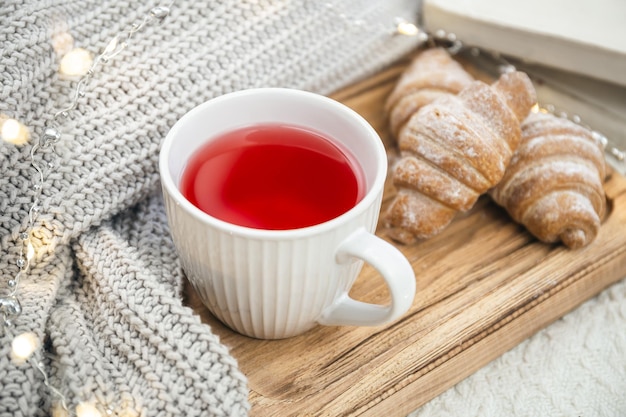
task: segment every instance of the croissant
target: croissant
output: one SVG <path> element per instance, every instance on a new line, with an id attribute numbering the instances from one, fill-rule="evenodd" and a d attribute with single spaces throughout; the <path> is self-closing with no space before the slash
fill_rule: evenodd
<path id="1" fill-rule="evenodd" d="M 603 184 L 606 173 L 606 164 L 603 152 L 603 145 L 586 129 L 568 120 L 544 113 L 531 113 L 522 125 L 522 136 L 520 146 L 502 180 L 490 193 L 494 201 L 505 208 L 513 219 L 527 228 L 535 237 L 544 242 L 563 242 L 568 248 L 579 248 L 587 245 L 595 239 L 606 209 L 606 200 Z"/>
<path id="2" fill-rule="evenodd" d="M 388 116 L 390 129 L 393 137 L 397 137 L 400 130 L 412 115 L 421 107 L 440 97 L 451 94 L 456 94 L 473 81 L 473 77 L 456 61 L 452 57 L 444 48 L 432 48 L 424 50 L 418 54 L 404 72 L 386 101 L 385 110 Z"/>
<path id="3" fill-rule="evenodd" d="M 411 117 L 399 134 L 400 157 L 394 167 L 392 174 L 393 182 L 398 192 L 383 219 L 390 237 L 399 242 L 408 243 L 435 235 L 449 224 L 457 212 L 469 210 L 480 196 L 500 181 L 518 145 L 521 134 L 520 123 L 525 119 L 536 100 L 535 90 L 528 76 L 521 72 L 511 72 L 502 75 L 499 80 L 490 86 L 480 81 L 474 81 L 456 96 L 450 95 L 441 98 L 423 107 Z"/>

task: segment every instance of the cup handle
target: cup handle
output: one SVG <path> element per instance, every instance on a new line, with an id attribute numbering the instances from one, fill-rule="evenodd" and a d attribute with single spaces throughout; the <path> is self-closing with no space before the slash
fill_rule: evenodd
<path id="1" fill-rule="evenodd" d="M 318 322 L 323 325 L 374 326 L 385 324 L 398 318 L 409 309 L 415 296 L 416 286 L 414 272 L 409 262 L 399 250 L 384 240 L 368 232 L 364 228 L 360 228 L 344 240 L 339 246 L 336 253 L 336 260 L 339 264 L 350 262 L 353 257 L 360 258 L 375 268 L 385 280 L 391 296 L 391 301 L 389 305 L 379 305 L 358 301 L 350 297 L 347 290 L 330 306 L 324 310 Z"/>

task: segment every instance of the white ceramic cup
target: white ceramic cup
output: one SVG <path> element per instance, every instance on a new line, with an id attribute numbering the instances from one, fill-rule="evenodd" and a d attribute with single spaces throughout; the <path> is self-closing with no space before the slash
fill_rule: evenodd
<path id="1" fill-rule="evenodd" d="M 397 248 L 374 235 L 380 209 L 387 168 L 386 151 L 376 131 L 357 113 L 340 103 L 324 96 L 298 90 L 274 88 L 261 88 L 241 91 L 220 96 L 196 107 L 182 117 L 173 127 L 163 142 L 160 157 L 160 172 L 170 229 L 185 273 L 207 308 L 221 321 L 235 331 L 255 338 L 270 339 L 286 338 L 304 332 L 318 324 L 329 325 L 375 326 L 393 321 L 405 313 L 411 305 L 415 294 L 415 276 L 410 264 Z M 199 147 L 220 134 L 249 124 L 279 123 L 307 127 L 339 142 L 353 153 L 365 173 L 366 193 L 360 202 L 338 217 L 314 226 L 289 230 L 262 230 L 234 225 L 210 216 L 193 205 L 179 191 L 181 176 L 188 160 Z M 377 305 L 355 300 L 347 294 L 363 266 L 363 260 L 373 266 L 386 281 L 391 299 L 389 305 Z"/>

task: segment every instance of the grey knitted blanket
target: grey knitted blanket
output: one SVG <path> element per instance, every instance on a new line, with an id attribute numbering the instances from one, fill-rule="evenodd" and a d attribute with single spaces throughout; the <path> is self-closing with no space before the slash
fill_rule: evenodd
<path id="1" fill-rule="evenodd" d="M 224 345 L 181 301 L 182 274 L 170 238 L 159 191 L 157 159 L 160 143 L 176 120 L 195 105 L 221 94 L 250 87 L 281 86 L 328 93 L 377 71 L 414 48 L 418 39 L 391 35 L 395 16 L 414 17 L 419 2 L 405 0 L 303 1 L 211 1 L 176 1 L 162 23 L 146 25 L 133 35 L 124 51 L 99 68 L 61 128 L 62 137 L 53 150 L 44 148 L 37 156 L 46 167 L 39 212 L 31 232 L 35 250 L 30 271 L 20 279 L 18 294 L 23 310 L 10 332 L 0 331 L 0 416 L 44 416 L 62 408 L 62 398 L 72 414 L 78 404 L 95 404 L 103 415 L 149 416 L 246 415 L 249 409 L 246 379 Z M 54 113 L 68 105 L 76 89 L 76 82 L 59 76 L 59 59 L 52 40 L 67 32 L 74 45 L 98 55 L 116 34 L 124 33 L 159 4 L 121 0 L 47 1 L 1 0 L 0 7 L 0 114 L 21 121 L 31 132 L 31 141 L 23 146 L 0 143 L 0 297 L 8 293 L 8 282 L 17 275 L 21 232 L 28 227 L 28 215 L 35 193 L 29 153 Z M 30 361 L 20 365 L 10 359 L 13 335 L 33 331 L 43 343 L 32 358 L 40 363 L 48 379 Z"/>

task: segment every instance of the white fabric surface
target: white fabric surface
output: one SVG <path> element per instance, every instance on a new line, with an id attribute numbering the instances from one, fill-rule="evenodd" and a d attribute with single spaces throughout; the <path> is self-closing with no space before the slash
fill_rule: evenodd
<path id="1" fill-rule="evenodd" d="M 467 417 L 471 416 L 490 417 L 508 416 L 525 417 L 626 417 L 626 278 L 618 282 L 517 346 L 412 413 L 410 417 Z"/>

